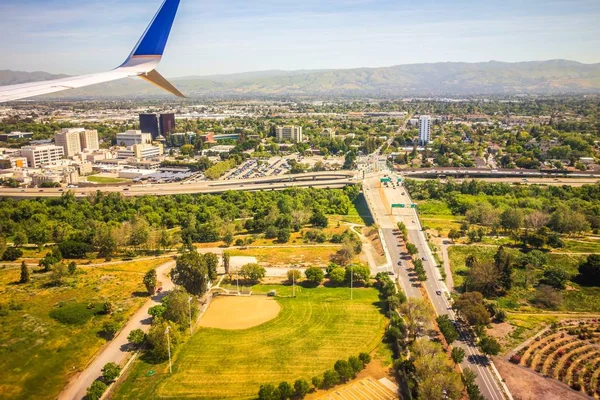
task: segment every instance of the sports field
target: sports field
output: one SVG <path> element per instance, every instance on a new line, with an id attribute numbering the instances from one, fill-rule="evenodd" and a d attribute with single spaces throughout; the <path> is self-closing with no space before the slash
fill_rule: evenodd
<path id="1" fill-rule="evenodd" d="M 378 291 L 372 288 L 354 289 L 354 300 L 350 300 L 349 288 L 297 288 L 297 298 L 291 298 L 291 288 L 284 286 L 260 286 L 252 287 L 254 293 L 265 293 L 271 289 L 276 289 L 280 297 L 276 300 L 282 308 L 275 318 L 249 329 L 237 330 L 198 327 L 193 337 L 175 353 L 173 367 L 173 374 L 168 376 L 168 363 L 154 366 L 137 360 L 126 380 L 117 390 L 113 398 L 120 399 L 192 398 L 199 399 L 248 399 L 255 398 L 260 385 L 266 383 L 277 384 L 284 380 L 292 383 L 297 378 L 310 379 L 333 367 L 336 360 L 372 350 L 377 346 L 383 336 L 386 320 L 379 308 Z M 150 370 L 154 371 L 154 375 L 148 376 Z"/>

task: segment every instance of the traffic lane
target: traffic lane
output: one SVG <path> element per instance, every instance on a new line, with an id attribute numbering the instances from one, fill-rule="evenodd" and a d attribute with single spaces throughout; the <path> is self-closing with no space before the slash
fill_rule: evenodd
<path id="1" fill-rule="evenodd" d="M 418 252 L 416 256 L 422 260 L 428 278 L 425 282 L 425 287 L 437 314 L 440 315 L 448 314 L 450 306 L 445 297 L 444 296 L 444 291 L 432 269 L 429 257 L 426 256 L 427 252 L 426 252 L 423 244 L 418 231 L 414 230 L 408 230 L 409 239 L 417 248 Z M 425 262 L 421 259 L 425 257 Z M 441 295 L 436 294 L 439 291 Z"/>
<path id="2" fill-rule="evenodd" d="M 414 275 L 415 275 L 413 268 L 408 268 L 407 260 L 404 260 L 400 252 L 400 239 L 399 234 L 394 233 L 394 229 L 382 229 L 384 235 L 384 239 L 389 250 L 394 272 L 400 279 L 402 287 L 408 297 L 413 297 L 417 298 L 422 296 L 419 290 L 419 283 Z"/>

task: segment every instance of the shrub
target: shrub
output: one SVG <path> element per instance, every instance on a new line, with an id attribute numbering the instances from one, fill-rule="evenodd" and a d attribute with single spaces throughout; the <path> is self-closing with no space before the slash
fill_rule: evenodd
<path id="1" fill-rule="evenodd" d="M 309 393 L 310 389 L 310 385 L 307 381 L 302 379 L 299 379 L 294 382 L 294 394 L 300 398 L 301 399 L 303 398 Z"/>
<path id="2" fill-rule="evenodd" d="M 86 399 L 89 400 L 98 400 L 100 399 L 107 388 L 107 385 L 103 382 L 98 380 L 93 382 L 91 386 L 87 388 L 86 395 Z"/>
<path id="3" fill-rule="evenodd" d="M 338 373 L 334 370 L 327 370 L 323 375 L 323 387 L 328 388 L 330 388 L 336 385 L 340 382 L 340 377 Z"/>
<path id="4" fill-rule="evenodd" d="M 294 392 L 291 385 L 288 382 L 284 381 L 279 384 L 277 389 L 279 393 L 280 399 L 283 400 L 289 399 L 292 395 L 293 396 Z"/>
<path id="5" fill-rule="evenodd" d="M 330 272 L 329 277 L 330 281 L 334 284 L 339 285 L 343 284 L 345 282 L 346 274 L 345 268 L 339 267 L 334 269 Z"/>
<path id="6" fill-rule="evenodd" d="M 312 266 L 310 267 L 309 267 L 305 270 L 305 274 L 308 281 L 315 284 L 319 284 L 323 281 L 324 277 L 324 273 L 322 269 L 318 267 Z"/>
<path id="7" fill-rule="evenodd" d="M 119 377 L 121 370 L 120 366 L 113 362 L 108 362 L 102 369 L 102 377 L 104 381 L 104 382 L 109 383 L 115 380 Z"/>
<path id="8" fill-rule="evenodd" d="M 279 390 L 272 385 L 271 384 L 267 384 L 265 385 L 261 385 L 258 394 L 258 399 L 261 400 L 280 400 L 280 395 Z"/>
<path id="9" fill-rule="evenodd" d="M 323 381 L 322 377 L 318 376 L 316 376 L 311 379 L 312 386 L 313 384 L 314 389 L 318 389 L 322 387 L 323 385 Z"/>
<path id="10" fill-rule="evenodd" d="M 139 346 L 144 342 L 146 338 L 146 334 L 140 329 L 137 329 L 133 330 L 129 333 L 128 338 L 129 342 L 133 343 L 134 345 Z"/>
<path id="11" fill-rule="evenodd" d="M 63 258 L 70 259 L 78 259 L 85 258 L 87 252 L 91 251 L 90 245 L 86 243 L 73 240 L 67 240 L 59 243 L 59 249 L 61 253 Z"/>
<path id="12" fill-rule="evenodd" d="M 21 257 L 22 257 L 23 253 L 20 249 L 13 247 L 8 247 L 2 255 L 2 261 L 14 261 Z"/>
<path id="13" fill-rule="evenodd" d="M 359 358 L 363 364 L 363 366 L 365 366 L 371 362 L 371 358 L 369 354 L 363 352 L 359 354 Z"/>
<path id="14" fill-rule="evenodd" d="M 520 364 L 522 357 L 520 355 L 516 354 L 514 354 L 514 355 L 510 357 L 509 361 L 515 364 Z"/>

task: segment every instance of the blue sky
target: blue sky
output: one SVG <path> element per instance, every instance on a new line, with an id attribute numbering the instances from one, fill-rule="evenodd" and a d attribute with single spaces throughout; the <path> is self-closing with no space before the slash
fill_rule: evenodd
<path id="1" fill-rule="evenodd" d="M 295 70 L 303 69 L 374 67 L 413 63 L 447 61 L 523 61 L 562 58 L 589 63 L 600 62 L 600 0 L 507 0 L 503 1 L 443 0 L 297 0 L 183 0 L 159 71 L 167 76 L 204 75 L 275 69 Z M 0 0 L 0 69 L 77 74 L 107 70 L 121 63 L 128 54 L 163 0 Z"/>

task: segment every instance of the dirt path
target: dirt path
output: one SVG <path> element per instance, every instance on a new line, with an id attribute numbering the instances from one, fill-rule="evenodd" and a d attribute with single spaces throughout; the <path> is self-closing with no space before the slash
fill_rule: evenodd
<path id="1" fill-rule="evenodd" d="M 163 291 L 159 294 L 154 296 L 145 303 L 130 319 L 120 332 L 98 352 L 94 358 L 82 372 L 71 379 L 71 381 L 59 396 L 58 400 L 71 400 L 75 399 L 79 400 L 85 397 L 87 388 L 101 375 L 101 371 L 105 364 L 109 362 L 114 362 L 121 365 L 130 357 L 131 353 L 127 351 L 129 341 L 127 337 L 132 330 L 141 329 L 146 332 L 150 329 L 151 318 L 148 314 L 148 309 L 160 303 L 161 299 L 173 288 L 173 284 L 167 274 L 171 268 L 175 265 L 175 261 L 170 260 L 156 268 L 158 279 L 162 283 Z"/>

